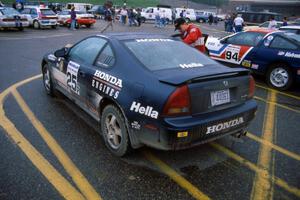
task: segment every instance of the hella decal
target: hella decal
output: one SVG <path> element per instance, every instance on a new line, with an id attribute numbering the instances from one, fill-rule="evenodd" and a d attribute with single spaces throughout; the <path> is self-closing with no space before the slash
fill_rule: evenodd
<path id="1" fill-rule="evenodd" d="M 278 54 L 279 56 L 283 56 L 291 58 L 299 58 L 300 60 L 300 54 L 289 52 L 279 51 Z"/>
<path id="2" fill-rule="evenodd" d="M 92 87 L 93 87 L 109 96 L 115 98 L 113 99 L 117 99 L 122 88 L 122 80 L 114 76 L 108 74 L 104 72 L 97 70 L 96 71 L 94 74 L 94 76 L 92 82 Z"/>
<path id="3" fill-rule="evenodd" d="M 243 123 L 244 123 L 244 121 L 243 117 L 239 117 L 239 118 L 234 119 L 227 122 L 222 123 L 215 125 L 207 127 L 206 135 L 207 134 L 208 134 L 221 131 L 229 128 L 237 126 Z"/>
<path id="4" fill-rule="evenodd" d="M 143 115 L 145 115 L 152 118 L 157 119 L 158 117 L 158 112 L 152 109 L 154 108 L 150 106 L 147 106 L 145 107 L 140 105 L 142 104 L 134 101 L 131 106 L 130 108 L 130 112 L 131 111 L 142 114 Z"/>
<path id="5" fill-rule="evenodd" d="M 204 65 L 200 63 L 192 63 L 188 64 L 180 64 L 179 66 L 184 69 L 189 68 L 203 67 Z"/>
<path id="6" fill-rule="evenodd" d="M 133 121 L 131 124 L 132 128 L 139 130 L 140 130 L 141 126 L 138 121 Z"/>

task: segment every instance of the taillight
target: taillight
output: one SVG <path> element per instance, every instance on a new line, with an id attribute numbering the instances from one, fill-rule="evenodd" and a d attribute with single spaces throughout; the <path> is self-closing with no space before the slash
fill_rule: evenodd
<path id="1" fill-rule="evenodd" d="M 187 85 L 183 85 L 185 86 L 178 87 L 169 97 L 164 107 L 163 114 L 165 116 L 172 116 L 189 115 L 191 111 L 191 107 L 190 103 L 191 103 L 190 99 L 190 95 L 189 90 Z"/>
<path id="2" fill-rule="evenodd" d="M 249 89 L 248 98 L 252 98 L 254 96 L 255 88 L 255 81 L 253 77 L 253 76 L 250 75 L 249 85 Z"/>

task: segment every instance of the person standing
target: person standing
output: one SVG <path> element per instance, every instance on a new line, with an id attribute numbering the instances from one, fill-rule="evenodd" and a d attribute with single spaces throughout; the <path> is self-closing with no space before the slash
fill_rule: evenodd
<path id="1" fill-rule="evenodd" d="M 287 19 L 287 17 L 285 17 L 283 18 L 283 22 L 282 26 L 288 26 Z"/>
<path id="2" fill-rule="evenodd" d="M 160 15 L 160 27 L 165 27 L 166 23 L 166 15 L 165 10 L 161 10 Z"/>
<path id="3" fill-rule="evenodd" d="M 187 24 L 184 18 L 179 18 L 175 20 L 175 25 L 174 23 L 175 28 L 175 32 L 177 30 L 179 30 L 182 36 L 181 37 L 182 41 L 187 44 L 195 48 L 203 53 L 205 53 L 205 38 L 204 38 L 200 29 L 200 28 L 193 24 Z"/>
<path id="4" fill-rule="evenodd" d="M 214 18 L 214 17 L 211 13 L 208 18 L 209 24 L 210 25 L 212 25 Z"/>
<path id="5" fill-rule="evenodd" d="M 176 14 L 175 11 L 172 11 L 172 24 L 174 24 L 176 18 Z"/>
<path id="6" fill-rule="evenodd" d="M 138 24 L 138 26 L 141 26 L 141 17 L 142 19 L 141 14 L 141 9 L 139 8 L 138 7 L 136 17 Z"/>
<path id="7" fill-rule="evenodd" d="M 268 29 L 272 30 L 276 30 L 277 28 L 277 22 L 274 17 L 273 15 L 270 19 L 268 27 Z"/>
<path id="8" fill-rule="evenodd" d="M 105 17 L 105 20 L 107 23 L 105 27 L 100 31 L 102 33 L 108 29 L 110 26 L 112 31 L 113 31 L 112 15 L 112 13 L 111 8 L 107 7 L 106 8 L 104 13 Z"/>
<path id="9" fill-rule="evenodd" d="M 157 8 L 154 12 L 155 18 L 155 27 L 159 27 L 160 25 L 160 10 L 158 6 Z"/>
<path id="10" fill-rule="evenodd" d="M 241 15 L 242 14 L 238 14 L 236 18 L 234 20 L 234 24 L 235 32 L 241 32 L 243 29 L 244 21 Z"/>
<path id="11" fill-rule="evenodd" d="M 120 16 L 121 14 L 121 21 L 124 26 L 126 23 L 126 18 L 128 13 L 125 6 L 121 9 Z"/>
<path id="12" fill-rule="evenodd" d="M 75 7 L 73 6 L 71 9 L 70 15 L 71 17 L 71 24 L 70 29 L 72 30 L 76 30 L 76 19 L 77 15 L 76 17 Z"/>

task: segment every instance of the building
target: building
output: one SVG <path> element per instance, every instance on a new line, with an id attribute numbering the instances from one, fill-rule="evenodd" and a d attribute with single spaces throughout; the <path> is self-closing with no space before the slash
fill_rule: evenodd
<path id="1" fill-rule="evenodd" d="M 300 0 L 229 0 L 229 1 L 228 5 L 224 7 L 224 9 L 232 11 L 243 11 L 241 10 L 248 11 L 266 11 L 280 13 L 283 15 L 288 17 L 293 16 L 300 17 Z"/>

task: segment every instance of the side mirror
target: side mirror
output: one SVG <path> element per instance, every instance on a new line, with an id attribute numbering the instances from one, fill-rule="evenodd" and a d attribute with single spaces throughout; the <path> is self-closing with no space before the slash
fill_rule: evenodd
<path id="1" fill-rule="evenodd" d="M 55 51 L 54 54 L 56 57 L 65 57 L 66 56 L 68 52 L 68 48 L 65 48 L 65 47 L 61 49 Z"/>

